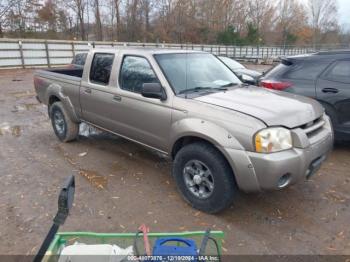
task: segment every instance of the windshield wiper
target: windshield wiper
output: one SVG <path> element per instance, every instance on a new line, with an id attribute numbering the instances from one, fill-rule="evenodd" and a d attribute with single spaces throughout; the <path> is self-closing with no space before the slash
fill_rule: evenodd
<path id="1" fill-rule="evenodd" d="M 198 87 L 182 90 L 178 93 L 181 94 L 194 92 L 207 91 L 212 91 L 210 90 L 217 91 L 225 91 L 228 89 L 223 86 L 221 87 Z"/>
<path id="2" fill-rule="evenodd" d="M 238 83 L 235 83 L 231 82 L 229 83 L 228 83 L 224 85 L 220 86 L 222 88 L 234 86 L 238 85 Z"/>

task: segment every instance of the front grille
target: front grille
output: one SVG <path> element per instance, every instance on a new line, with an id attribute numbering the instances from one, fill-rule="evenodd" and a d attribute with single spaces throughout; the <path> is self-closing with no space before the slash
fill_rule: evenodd
<path id="1" fill-rule="evenodd" d="M 322 116 L 302 126 L 301 127 L 308 137 L 311 137 L 319 132 L 325 124 L 326 123 Z"/>

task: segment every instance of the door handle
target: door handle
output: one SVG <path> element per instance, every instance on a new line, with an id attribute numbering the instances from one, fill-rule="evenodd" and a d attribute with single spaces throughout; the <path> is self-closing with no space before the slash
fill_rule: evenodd
<path id="1" fill-rule="evenodd" d="M 334 94 L 339 92 L 339 90 L 335 88 L 325 88 L 321 90 L 323 91 L 321 92 L 326 93 L 334 93 Z"/>
<path id="2" fill-rule="evenodd" d="M 122 99 L 122 97 L 118 95 L 114 95 L 113 98 L 114 101 L 120 102 Z"/>
<path id="3" fill-rule="evenodd" d="M 85 93 L 90 94 L 92 93 L 92 90 L 89 88 L 85 88 L 84 91 Z"/>

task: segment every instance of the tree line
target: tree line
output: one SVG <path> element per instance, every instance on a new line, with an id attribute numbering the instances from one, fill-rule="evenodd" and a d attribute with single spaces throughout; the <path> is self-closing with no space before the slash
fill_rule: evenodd
<path id="1" fill-rule="evenodd" d="M 0 37 L 33 38 L 64 39 L 74 40 L 139 42 L 160 42 L 239 45 L 303 45 L 336 44 L 348 40 L 347 35 L 343 34 L 338 21 L 338 8 L 335 0 L 308 0 L 304 4 L 298 0 L 44 0 L 1 0 L 0 7 Z"/>

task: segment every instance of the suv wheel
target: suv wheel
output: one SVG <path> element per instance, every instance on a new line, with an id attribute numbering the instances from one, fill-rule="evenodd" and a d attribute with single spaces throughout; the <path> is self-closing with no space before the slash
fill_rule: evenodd
<path id="1" fill-rule="evenodd" d="M 79 124 L 72 121 L 69 116 L 62 103 L 60 102 L 56 102 L 51 105 L 51 106 L 49 111 L 52 125 L 55 133 L 59 140 L 63 142 L 68 142 L 74 140 L 78 137 L 79 131 Z"/>
<path id="2" fill-rule="evenodd" d="M 176 181 L 179 190 L 184 198 L 192 207 L 208 213 L 217 213 L 230 206 L 233 200 L 235 192 L 238 191 L 231 168 L 224 157 L 222 155 L 216 148 L 209 144 L 200 142 L 187 145 L 180 149 L 180 151 L 176 154 L 173 166 L 173 175 Z"/>

